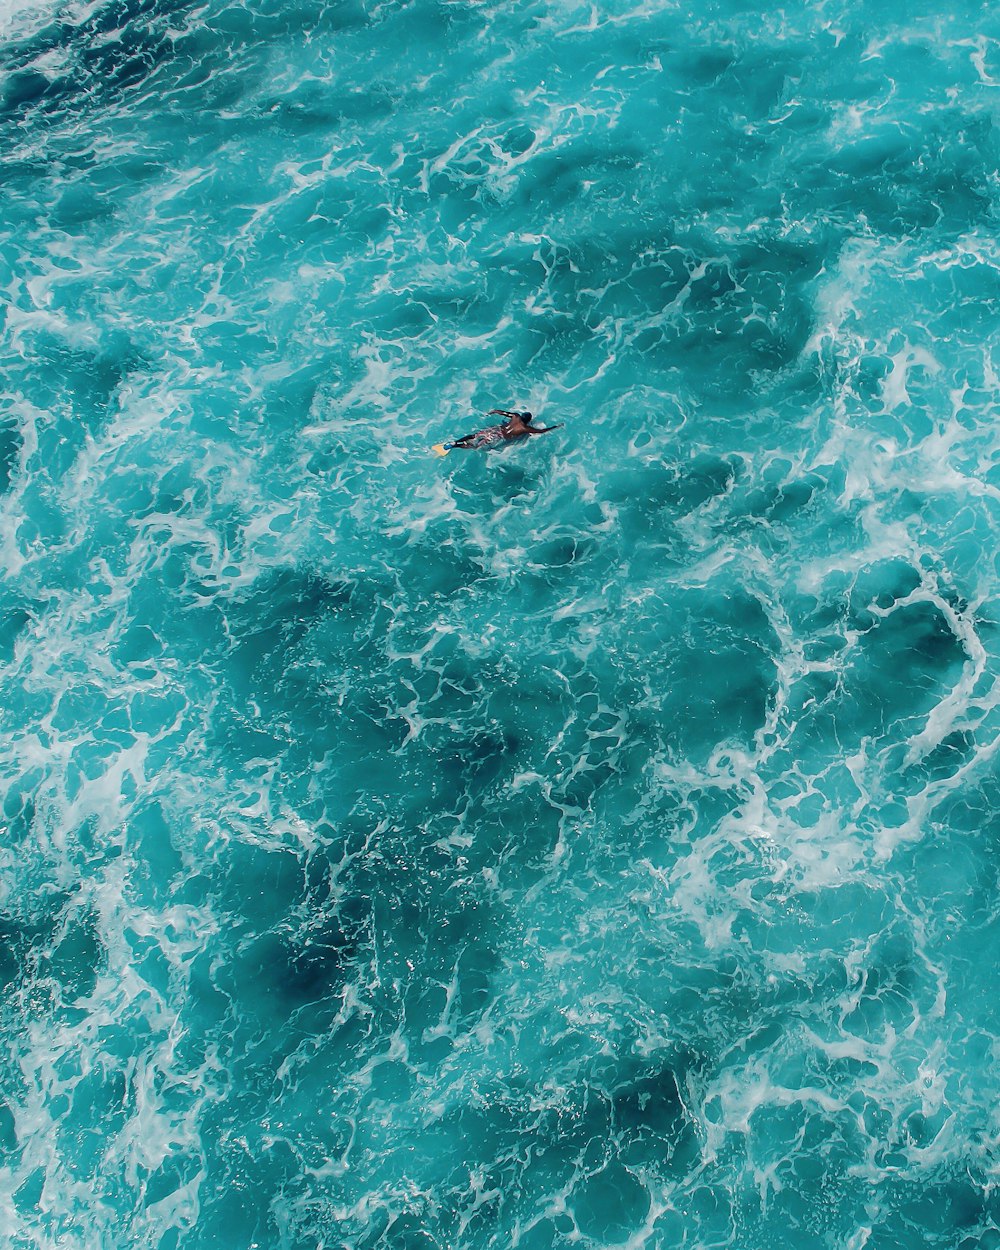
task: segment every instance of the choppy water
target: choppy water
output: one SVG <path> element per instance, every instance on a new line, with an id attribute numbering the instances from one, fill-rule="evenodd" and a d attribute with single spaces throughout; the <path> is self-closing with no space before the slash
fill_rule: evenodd
<path id="1" fill-rule="evenodd" d="M 7 8 L 2 48 L 0 671 L 4 832 L 0 881 L 0 1226 L 10 1247 L 286 1248 L 686 1247 L 968 1250 L 1000 1246 L 998 1020 L 1000 433 L 998 410 L 1000 21 L 986 5 L 833 1 L 770 13 L 744 4 L 370 3 L 94 2 Z M 514 404 L 566 428 L 505 453 L 435 460 L 428 446 Z"/>

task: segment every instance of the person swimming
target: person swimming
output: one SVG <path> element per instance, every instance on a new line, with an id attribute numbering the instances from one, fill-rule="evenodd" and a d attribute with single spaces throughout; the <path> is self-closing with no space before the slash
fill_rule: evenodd
<path id="1" fill-rule="evenodd" d="M 537 427 L 533 425 L 533 416 L 531 412 L 525 411 L 490 410 L 489 415 L 498 415 L 506 418 L 503 422 L 460 437 L 450 442 L 434 445 L 433 450 L 440 456 L 447 455 L 450 450 L 490 449 L 533 435 L 543 434 L 561 428 L 562 423 L 548 427 Z"/>

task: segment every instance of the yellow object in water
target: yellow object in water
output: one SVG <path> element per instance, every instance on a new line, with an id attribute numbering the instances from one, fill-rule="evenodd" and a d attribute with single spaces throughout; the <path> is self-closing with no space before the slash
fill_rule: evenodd
<path id="1" fill-rule="evenodd" d="M 450 450 L 444 446 L 444 444 L 440 444 L 433 445 L 433 450 L 439 457 L 443 457 L 447 455 Z"/>

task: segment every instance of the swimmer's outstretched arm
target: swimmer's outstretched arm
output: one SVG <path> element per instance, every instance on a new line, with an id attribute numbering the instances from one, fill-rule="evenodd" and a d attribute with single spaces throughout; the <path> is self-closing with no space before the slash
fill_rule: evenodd
<path id="1" fill-rule="evenodd" d="M 549 427 L 530 427 L 527 432 L 532 435 L 542 434 L 562 428 L 564 423 L 559 423 Z"/>
<path id="2" fill-rule="evenodd" d="M 489 410 L 488 415 L 500 415 L 509 418 L 516 417 L 522 415 L 521 413 L 504 410 Z"/>

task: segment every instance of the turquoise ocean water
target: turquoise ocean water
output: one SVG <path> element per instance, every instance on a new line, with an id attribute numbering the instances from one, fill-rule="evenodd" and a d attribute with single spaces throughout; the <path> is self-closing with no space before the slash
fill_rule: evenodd
<path id="1" fill-rule="evenodd" d="M 13 1250 L 541 1250 L 614 1246 L 750 1250 L 993 1250 L 1000 1245 L 1000 1006 L 997 989 L 1000 846 L 1000 413 L 1000 18 L 986 5 L 833 0 L 772 11 L 730 0 L 702 4 L 106 0 L 42 6 L 5 6 L 0 61 L 1 286 L 0 529 L 0 1229 Z M 433 457 L 430 444 L 476 428 L 491 407 L 529 407 L 561 431 L 493 455 Z"/>

